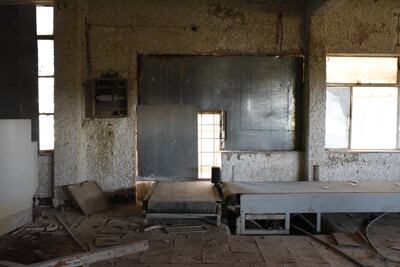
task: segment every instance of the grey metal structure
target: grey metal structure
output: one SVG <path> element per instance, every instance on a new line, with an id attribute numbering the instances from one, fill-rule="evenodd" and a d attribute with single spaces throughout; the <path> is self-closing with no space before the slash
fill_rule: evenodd
<path id="1" fill-rule="evenodd" d="M 140 66 L 139 105 L 169 105 L 190 104 L 195 105 L 199 110 L 225 110 L 227 115 L 226 126 L 226 137 L 225 149 L 233 151 L 238 150 L 286 150 L 301 149 L 301 137 L 303 92 L 302 87 L 303 71 L 303 59 L 299 57 L 284 56 L 280 57 L 266 56 L 141 56 L 139 60 Z"/>
<path id="2" fill-rule="evenodd" d="M 215 224 L 219 225 L 221 221 L 221 200 L 213 185 L 208 181 L 165 182 L 158 181 L 153 184 L 152 187 L 146 195 L 143 201 L 147 222 L 150 223 L 157 219 L 215 219 Z"/>
<path id="3" fill-rule="evenodd" d="M 140 105 L 137 107 L 138 113 L 138 157 L 139 173 L 140 179 L 144 179 L 149 176 L 151 180 L 175 179 L 176 180 L 193 180 L 197 178 L 198 159 L 197 150 L 197 108 L 193 105 Z"/>
<path id="4" fill-rule="evenodd" d="M 225 183 L 224 185 L 231 194 L 238 194 L 240 203 L 240 213 L 237 219 L 237 234 L 243 235 L 262 234 L 285 234 L 289 233 L 291 214 L 312 213 L 317 215 L 316 228 L 317 232 L 321 231 L 321 213 L 362 213 L 385 212 L 400 212 L 400 186 L 392 182 L 364 182 L 360 183 L 342 182 L 292 182 L 278 183 L 271 182 L 267 183 Z M 259 229 L 250 229 L 246 228 L 246 221 L 259 219 L 285 219 L 285 225 L 284 229 L 277 230 Z"/>

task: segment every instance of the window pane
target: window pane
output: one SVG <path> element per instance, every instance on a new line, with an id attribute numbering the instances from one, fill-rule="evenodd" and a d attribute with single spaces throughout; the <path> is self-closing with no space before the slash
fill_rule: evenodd
<path id="1" fill-rule="evenodd" d="M 53 76 L 54 74 L 54 44 L 53 40 L 38 40 L 38 62 L 39 76 Z"/>
<path id="2" fill-rule="evenodd" d="M 353 87 L 353 94 L 352 127 L 351 149 L 396 149 L 397 121 L 397 108 L 398 88 L 392 87 L 381 88 L 361 87 Z"/>
<path id="3" fill-rule="evenodd" d="M 39 78 L 39 113 L 54 113 L 54 78 Z"/>
<path id="4" fill-rule="evenodd" d="M 206 113 L 205 114 L 201 114 L 201 122 L 202 124 L 206 124 L 210 125 L 215 123 L 215 118 L 214 114 L 210 114 Z"/>
<path id="5" fill-rule="evenodd" d="M 54 116 L 52 115 L 39 115 L 39 136 L 40 150 L 53 150 L 54 148 Z"/>
<path id="6" fill-rule="evenodd" d="M 202 139 L 201 144 L 202 142 L 201 152 L 212 152 L 216 151 L 214 149 L 214 139 Z"/>
<path id="7" fill-rule="evenodd" d="M 221 140 L 222 139 L 216 139 L 212 140 L 214 141 L 214 152 L 218 152 L 218 153 L 220 152 Z"/>
<path id="8" fill-rule="evenodd" d="M 328 87 L 326 90 L 327 97 L 326 112 L 326 123 L 325 144 L 326 148 L 349 148 L 349 127 L 350 105 L 350 88 L 346 87 Z"/>
<path id="9" fill-rule="evenodd" d="M 199 154 L 198 162 L 199 178 L 211 178 L 211 166 L 220 166 L 220 147 L 221 139 L 220 141 L 221 121 L 221 112 L 205 112 L 203 113 L 198 113 L 198 150 Z"/>
<path id="10" fill-rule="evenodd" d="M 213 166 L 213 155 L 214 157 L 213 153 L 201 153 L 200 156 L 201 161 L 201 165 L 206 166 Z"/>
<path id="11" fill-rule="evenodd" d="M 214 126 L 212 125 L 201 125 L 201 127 L 198 127 L 199 135 L 200 138 L 219 138 L 219 135 L 216 135 L 215 131 L 214 133 Z"/>
<path id="12" fill-rule="evenodd" d="M 397 83 L 397 58 L 371 57 L 326 57 L 326 65 L 327 83 Z"/>
<path id="13" fill-rule="evenodd" d="M 207 167 L 201 166 L 199 168 L 199 178 L 207 178 L 205 179 L 211 178 L 211 167 L 205 166 Z"/>
<path id="14" fill-rule="evenodd" d="M 37 31 L 37 35 L 53 35 L 53 7 L 49 7 L 40 6 L 36 7 L 36 19 Z"/>

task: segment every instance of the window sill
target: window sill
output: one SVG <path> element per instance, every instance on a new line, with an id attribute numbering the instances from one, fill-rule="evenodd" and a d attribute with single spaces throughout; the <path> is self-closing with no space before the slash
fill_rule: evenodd
<path id="1" fill-rule="evenodd" d="M 52 156 L 54 155 L 54 151 L 53 150 L 49 151 L 51 150 L 47 151 L 40 151 L 38 152 L 38 156 Z"/>
<path id="2" fill-rule="evenodd" d="M 299 150 L 253 150 L 255 151 L 248 150 L 244 151 L 246 150 L 221 150 L 221 153 L 226 153 L 251 154 L 262 154 L 269 153 L 274 154 L 293 153 L 302 153 L 305 151 Z"/>
<path id="3" fill-rule="evenodd" d="M 353 149 L 355 150 L 349 149 L 325 149 L 326 152 L 331 153 L 400 153 L 400 149 Z"/>

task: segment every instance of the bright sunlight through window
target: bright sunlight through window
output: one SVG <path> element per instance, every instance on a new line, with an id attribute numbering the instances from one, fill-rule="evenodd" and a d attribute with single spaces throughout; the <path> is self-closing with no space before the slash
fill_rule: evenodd
<path id="1" fill-rule="evenodd" d="M 54 49 L 53 26 L 54 7 L 37 6 L 36 11 L 37 40 L 38 50 L 38 73 L 39 117 L 39 147 L 40 151 L 50 151 L 54 150 Z"/>
<path id="2" fill-rule="evenodd" d="M 222 139 L 222 116 L 221 112 L 199 112 L 198 115 L 198 178 L 205 179 L 211 179 L 211 167 L 221 167 L 221 156 L 220 152 Z"/>
<path id="3" fill-rule="evenodd" d="M 353 57 L 327 57 L 326 120 L 326 129 L 325 142 L 326 148 L 335 149 L 380 150 L 399 149 L 399 144 L 398 140 L 399 132 L 399 128 L 398 124 L 399 118 L 399 90 L 397 78 L 397 58 Z"/>

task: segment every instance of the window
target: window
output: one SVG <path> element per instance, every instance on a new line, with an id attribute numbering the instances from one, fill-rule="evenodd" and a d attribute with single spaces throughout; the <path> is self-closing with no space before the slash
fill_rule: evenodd
<path id="1" fill-rule="evenodd" d="M 39 118 L 39 147 L 40 151 L 52 151 L 54 148 L 54 49 L 53 26 L 53 14 L 54 12 L 53 7 L 43 6 L 36 6 L 36 13 L 37 38 L 38 54 L 38 74 Z"/>
<path id="2" fill-rule="evenodd" d="M 400 116 L 399 111 L 399 87 L 397 78 L 398 74 L 398 59 L 393 57 L 327 57 L 327 84 L 326 95 L 327 99 L 326 110 L 326 127 L 325 146 L 329 149 L 374 149 L 378 150 L 391 149 L 399 149 L 398 137 L 399 133 L 398 121 Z"/>
<path id="3" fill-rule="evenodd" d="M 220 151 L 224 144 L 224 140 L 223 135 L 224 135 L 223 126 L 223 112 L 218 111 L 216 112 L 199 112 L 198 115 L 198 178 L 203 179 L 211 179 L 211 167 L 221 167 L 221 156 Z"/>

